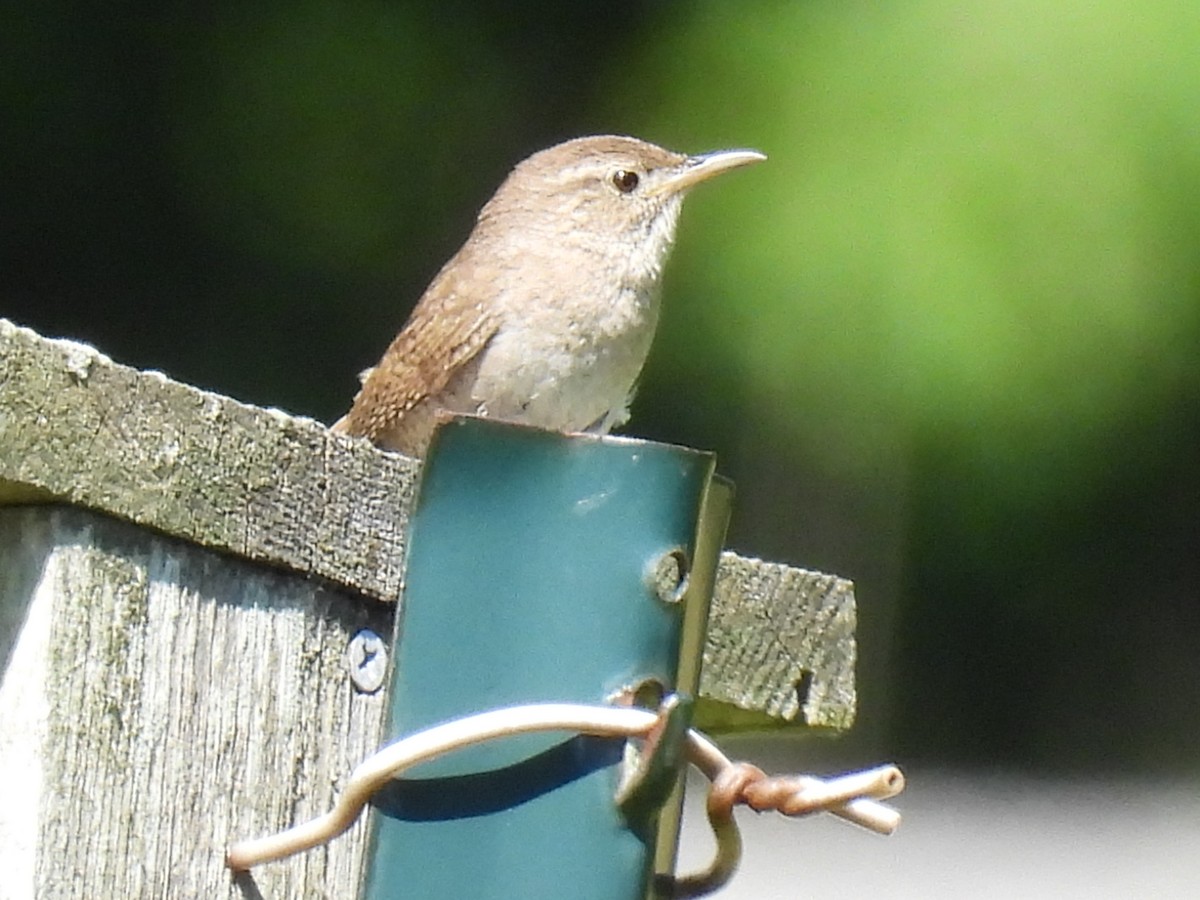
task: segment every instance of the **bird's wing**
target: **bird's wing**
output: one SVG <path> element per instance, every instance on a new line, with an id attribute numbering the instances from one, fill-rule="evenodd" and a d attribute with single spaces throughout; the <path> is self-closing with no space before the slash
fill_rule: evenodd
<path id="1" fill-rule="evenodd" d="M 427 289 L 404 327 L 392 342 L 377 365 L 368 374 L 349 412 L 332 427 L 336 430 L 375 441 L 422 401 L 441 392 L 456 372 L 478 354 L 496 332 L 498 324 L 490 302 L 496 274 L 490 265 L 479 264 L 461 252 L 449 261 Z"/>

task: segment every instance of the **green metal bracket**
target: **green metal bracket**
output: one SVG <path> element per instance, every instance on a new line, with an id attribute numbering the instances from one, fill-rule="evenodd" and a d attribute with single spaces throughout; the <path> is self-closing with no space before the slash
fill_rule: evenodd
<path id="1" fill-rule="evenodd" d="M 696 692 L 708 603 L 733 491 L 715 477 L 712 454 L 625 438 L 569 436 L 464 416 L 442 426 L 429 453 L 413 519 L 391 700 L 392 732 L 399 737 L 458 716 L 521 703 L 634 701 L 651 693 Z M 640 900 L 650 895 L 653 870 L 673 867 L 678 821 L 678 788 L 656 823 L 645 802 L 667 796 L 678 782 L 678 746 L 691 711 L 686 703 L 665 717 L 661 745 L 620 805 L 617 800 L 626 756 L 624 742 L 563 734 L 513 737 L 434 760 L 396 780 L 376 798 L 374 847 L 364 895 L 368 898 L 511 900 L 569 896 L 583 900 Z"/>

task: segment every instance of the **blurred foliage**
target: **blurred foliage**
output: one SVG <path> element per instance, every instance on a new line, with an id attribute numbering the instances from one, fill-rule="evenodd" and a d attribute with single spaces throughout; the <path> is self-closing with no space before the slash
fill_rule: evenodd
<path id="1" fill-rule="evenodd" d="M 688 313 L 705 328 L 705 346 L 723 356 L 800 441 L 814 441 L 835 469 L 861 465 L 868 474 L 896 440 L 935 441 L 974 461 L 987 491 L 1044 503 L 1046 491 L 1075 495 L 1109 461 L 1095 450 L 1120 436 L 1119 427 L 1180 390 L 1200 390 L 1196 343 L 1200 320 L 1200 206 L 1186 186 L 1200 184 L 1200 10 L 1188 5 L 1067 2 L 1050 13 L 1034 3 L 964 6 L 931 0 L 857 7 L 851 16 L 842 3 L 776 4 L 751 17 L 724 4 L 708 3 L 626 78 L 660 85 L 647 125 L 671 114 L 690 144 L 709 134 L 762 146 L 773 158 L 742 185 L 714 190 L 707 224 L 685 246 Z"/>
<path id="2" fill-rule="evenodd" d="M 242 397 L 332 419 L 354 393 L 353 373 L 374 359 L 507 168 L 526 153 L 577 133 L 623 130 L 685 151 L 753 145 L 771 160 L 697 192 L 682 220 L 679 251 L 668 271 L 664 322 L 632 423 L 635 432 L 716 449 L 742 492 L 733 537 L 749 550 L 843 572 L 860 583 L 865 733 L 880 752 L 1042 767 L 1191 765 L 1200 712 L 1191 661 L 1200 638 L 1200 482 L 1195 473 L 1200 416 L 1200 6 L 1169 0 L 986 4 L 929 0 L 868 4 L 832 2 L 557 4 L 394 3 L 360 0 L 93 9 L 61 0 L 7 13 L 0 41 L 0 177 L 0 312 L 44 330 L 93 340 L 114 356 Z"/>
<path id="3" fill-rule="evenodd" d="M 711 378 L 737 392 L 728 405 L 744 430 L 769 415 L 770 452 L 791 453 L 833 482 L 868 484 L 906 506 L 896 728 L 920 751 L 1043 766 L 1194 760 L 1183 737 L 1200 725 L 1193 689 L 1181 703 L 1165 676 L 1185 678 L 1197 634 L 1196 564 L 1200 488 L 1194 474 L 1200 375 L 1200 8 L 1184 3 L 963 4 L 927 0 L 893 4 L 777 3 L 754 8 L 703 3 L 653 51 L 613 76 L 618 83 L 662 85 L 643 114 L 646 128 L 667 118 L 687 143 L 748 142 L 769 152 L 771 164 L 704 200 L 706 221 L 686 237 L 673 284 L 695 329 L 664 327 L 676 390 Z M 861 591 L 868 624 L 872 595 Z M 1172 622 L 1188 637 L 1167 637 Z"/>

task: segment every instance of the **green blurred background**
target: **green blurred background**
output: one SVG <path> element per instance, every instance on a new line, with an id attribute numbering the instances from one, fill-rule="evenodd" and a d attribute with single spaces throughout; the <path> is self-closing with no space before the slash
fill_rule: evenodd
<path id="1" fill-rule="evenodd" d="M 666 311 L 629 432 L 716 450 L 740 492 L 730 543 L 743 551 L 838 573 L 857 581 L 861 624 L 861 714 L 855 734 L 822 751 L 847 766 L 880 759 L 1043 772 L 1194 773 L 1200 721 L 1200 554 L 1200 7 L 1193 0 L 805 3 L 386 3 L 379 0 L 7 5 L 0 24 L 0 313 L 48 334 L 89 340 L 117 359 L 244 399 L 331 421 L 348 406 L 358 370 L 374 362 L 433 273 L 465 237 L 476 211 L 517 159 L 566 137 L 613 130 L 689 151 L 751 145 L 771 160 L 699 190 L 689 201 L 666 282 Z"/>

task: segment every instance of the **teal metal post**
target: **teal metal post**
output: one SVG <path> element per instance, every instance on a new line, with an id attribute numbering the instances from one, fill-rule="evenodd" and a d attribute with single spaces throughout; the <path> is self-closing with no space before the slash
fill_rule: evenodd
<path id="1" fill-rule="evenodd" d="M 712 580 L 728 514 L 730 491 L 715 478 L 711 454 L 631 439 L 562 435 L 473 418 L 459 418 L 441 428 L 428 457 L 412 525 L 391 700 L 392 732 L 401 737 L 446 720 L 509 705 L 538 702 L 606 703 L 622 691 L 655 681 L 669 691 L 695 692 Z M 624 742 L 562 734 L 517 737 L 455 753 L 410 771 L 378 796 L 365 895 L 370 900 L 408 900 L 577 898 L 581 900 L 640 900 L 650 895 L 656 852 L 660 866 L 672 858 L 678 809 L 666 811 L 661 824 L 625 820 L 615 803 Z M 674 595 L 674 575 L 686 574 L 687 591 Z"/>

